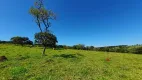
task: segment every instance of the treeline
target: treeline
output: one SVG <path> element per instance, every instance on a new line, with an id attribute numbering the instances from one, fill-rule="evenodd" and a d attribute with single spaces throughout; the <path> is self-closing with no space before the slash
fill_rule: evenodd
<path id="1" fill-rule="evenodd" d="M 4 41 L 0 40 L 0 44 L 11 43 L 13 42 L 10 41 Z"/>
<path id="2" fill-rule="evenodd" d="M 130 45 L 132 46 L 124 45 L 113 46 L 101 47 L 95 48 L 96 51 L 100 51 L 111 52 L 116 52 L 125 53 L 129 53 L 142 54 L 142 45 L 140 44 L 136 44 L 138 45 Z"/>
<path id="3" fill-rule="evenodd" d="M 57 45 L 56 48 L 59 49 L 70 49 L 83 50 L 95 50 L 95 47 L 93 46 L 86 46 L 83 44 L 78 44 L 76 45 L 71 46 L 63 45 Z"/>
<path id="4" fill-rule="evenodd" d="M 54 46 L 54 48 L 59 49 L 69 49 L 84 50 L 88 50 L 97 51 L 112 52 L 128 53 L 142 54 L 142 44 L 132 45 L 131 46 L 127 45 L 123 45 L 113 46 L 99 47 L 90 46 L 86 46 L 82 44 L 79 44 L 71 46 L 63 45 L 58 45 Z M 30 41 L 28 37 L 22 37 L 16 36 L 18 37 L 13 37 L 9 40 L 11 41 L 1 41 L 0 39 L 0 45 L 1 43 L 4 44 L 5 43 L 18 44 L 23 46 L 24 45 L 31 45 L 33 46 L 44 47 L 40 44 L 36 44 L 31 41 L 31 39 Z"/>
<path id="5" fill-rule="evenodd" d="M 140 44 L 128 46 L 129 45 L 123 45 L 113 46 L 99 47 L 90 46 L 86 46 L 82 44 L 78 44 L 78 45 L 69 46 L 63 45 L 57 45 L 57 49 L 60 49 L 58 48 L 63 49 L 70 49 L 83 50 L 90 50 L 97 51 L 110 52 L 116 52 L 125 53 L 129 53 L 142 54 L 142 45 Z"/>

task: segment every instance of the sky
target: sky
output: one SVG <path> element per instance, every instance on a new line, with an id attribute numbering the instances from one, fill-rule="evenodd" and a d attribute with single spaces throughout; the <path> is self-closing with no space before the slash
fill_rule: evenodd
<path id="1" fill-rule="evenodd" d="M 58 44 L 67 45 L 83 44 L 89 46 L 100 46 L 121 45 L 125 45 L 142 44 L 142 0 L 45 0 L 45 4 L 46 8 L 51 10 L 56 14 L 57 18 L 56 20 L 52 21 L 52 25 L 49 29 L 55 34 L 58 40 Z M 16 36 L 23 36 L 28 37 L 32 40 L 34 40 L 34 34 L 38 32 L 40 32 L 39 31 L 38 27 L 34 21 L 33 17 L 29 14 L 29 10 L 32 5 L 33 5 L 34 1 L 35 0 L 0 0 L 0 40 L 10 40 L 11 37 Z"/>

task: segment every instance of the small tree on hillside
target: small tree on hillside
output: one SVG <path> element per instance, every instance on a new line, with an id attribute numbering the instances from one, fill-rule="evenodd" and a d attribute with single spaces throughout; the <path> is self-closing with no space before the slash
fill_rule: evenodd
<path id="1" fill-rule="evenodd" d="M 19 44 L 23 46 L 25 44 L 27 44 L 32 45 L 33 43 L 34 42 L 30 41 L 28 37 L 23 37 L 15 36 L 17 37 L 12 37 L 11 39 L 12 43 L 17 44 Z"/>
<path id="2" fill-rule="evenodd" d="M 49 32 L 43 32 L 45 33 L 41 32 L 40 33 L 36 33 L 35 36 L 35 43 L 40 44 L 42 44 L 44 47 L 44 49 L 42 53 L 43 57 L 45 55 L 45 51 L 47 47 L 55 47 L 57 42 L 58 42 L 56 36 L 52 34 Z"/>
<path id="3" fill-rule="evenodd" d="M 50 35 L 51 37 L 51 33 L 49 33 L 49 29 L 48 29 L 51 25 L 50 20 L 52 20 L 56 19 L 55 15 L 51 10 L 47 10 L 44 5 L 43 2 L 43 0 L 36 0 L 35 3 L 35 5 L 30 8 L 30 13 L 34 18 L 34 19 L 40 30 L 40 33 L 38 33 L 35 35 L 35 39 L 37 39 L 44 47 L 44 49 L 42 55 L 46 55 L 45 54 L 46 45 L 44 44 L 49 43 L 50 43 L 50 40 L 52 40 L 47 38 L 51 38 Z"/>

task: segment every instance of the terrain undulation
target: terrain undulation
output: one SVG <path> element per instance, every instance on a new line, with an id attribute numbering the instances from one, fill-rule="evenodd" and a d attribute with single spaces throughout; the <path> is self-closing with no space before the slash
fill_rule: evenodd
<path id="1" fill-rule="evenodd" d="M 83 50 L 78 50 L 64 49 L 58 50 L 47 49 L 46 51 L 46 55 L 45 57 L 41 57 L 42 47 L 32 47 L 32 48 L 24 46 L 18 46 L 10 44 L 0 44 L 0 56 L 4 56 L 8 59 L 7 60 L 0 62 L 0 80 L 142 80 L 142 55 L 138 54 L 124 53 L 102 52 L 91 51 Z"/>

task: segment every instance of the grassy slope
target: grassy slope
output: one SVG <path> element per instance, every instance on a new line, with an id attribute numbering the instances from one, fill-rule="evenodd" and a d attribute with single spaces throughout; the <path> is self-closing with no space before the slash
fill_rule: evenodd
<path id="1" fill-rule="evenodd" d="M 41 54 L 40 54 L 42 50 L 39 48 L 35 48 L 23 47 L 11 45 L 4 45 L 0 44 L 0 56 L 5 55 L 8 59 L 8 61 L 4 62 L 0 62 L 0 80 L 6 80 L 10 79 L 14 80 L 18 79 L 19 80 L 142 80 L 142 55 L 131 54 L 115 53 L 110 53 L 90 51 L 74 50 L 49 50 L 49 48 L 46 52 L 47 56 L 42 58 L 41 59 Z M 107 62 L 105 59 L 109 56 L 111 57 L 111 61 Z"/>

